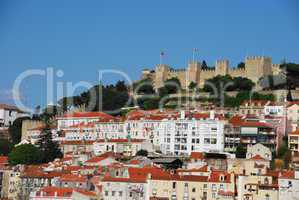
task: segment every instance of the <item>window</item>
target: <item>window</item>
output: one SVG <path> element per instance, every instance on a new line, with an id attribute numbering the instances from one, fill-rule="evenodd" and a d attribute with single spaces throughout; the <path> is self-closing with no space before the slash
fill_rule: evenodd
<path id="1" fill-rule="evenodd" d="M 220 190 L 224 190 L 224 185 L 222 184 L 220 184 Z"/>
<path id="2" fill-rule="evenodd" d="M 216 193 L 213 192 L 212 194 L 212 198 L 216 198 Z"/>
<path id="3" fill-rule="evenodd" d="M 108 196 L 109 194 L 109 192 L 107 191 L 105 191 L 105 196 Z"/>
<path id="4" fill-rule="evenodd" d="M 112 191 L 112 196 L 115 196 L 115 191 Z"/>
<path id="5" fill-rule="evenodd" d="M 192 192 L 196 192 L 196 188 L 192 188 Z"/>
<path id="6" fill-rule="evenodd" d="M 131 198 L 133 196 L 132 192 L 130 192 L 129 195 Z"/>
<path id="7" fill-rule="evenodd" d="M 174 190 L 176 187 L 176 182 L 173 182 L 172 187 Z"/>
<path id="8" fill-rule="evenodd" d="M 119 196 L 122 197 L 122 191 L 119 191 Z"/>
<path id="9" fill-rule="evenodd" d="M 204 144 L 210 144 L 210 138 L 204 138 Z"/>
<path id="10" fill-rule="evenodd" d="M 216 190 L 216 184 L 212 184 L 212 189 L 213 191 Z"/>
<path id="11" fill-rule="evenodd" d="M 211 140 L 211 144 L 216 144 L 217 143 L 217 139 L 216 138 L 212 138 Z"/>

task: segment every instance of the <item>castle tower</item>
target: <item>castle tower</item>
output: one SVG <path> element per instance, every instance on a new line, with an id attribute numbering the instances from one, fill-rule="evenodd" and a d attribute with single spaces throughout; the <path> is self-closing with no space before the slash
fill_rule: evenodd
<path id="1" fill-rule="evenodd" d="M 157 64 L 155 71 L 154 87 L 157 91 L 157 89 L 162 87 L 164 86 L 164 82 L 167 80 L 169 71 L 169 66 L 168 66 L 164 64 L 159 64 L 158 66 Z"/>
<path id="2" fill-rule="evenodd" d="M 192 62 L 188 64 L 188 68 L 186 73 L 187 87 L 188 87 L 191 82 L 193 82 L 199 84 L 200 79 L 200 75 L 201 65 L 199 62 Z"/>
<path id="3" fill-rule="evenodd" d="M 216 69 L 216 74 L 215 74 L 216 76 L 219 75 L 223 76 L 228 74 L 229 68 L 229 61 L 225 59 L 226 60 L 217 60 L 216 63 L 215 67 Z"/>
<path id="4" fill-rule="evenodd" d="M 259 79 L 262 77 L 273 74 L 272 73 L 272 61 L 271 57 L 259 56 L 249 56 L 251 57 L 246 57 L 245 62 L 246 77 L 252 80 L 253 82 L 258 83 Z"/>

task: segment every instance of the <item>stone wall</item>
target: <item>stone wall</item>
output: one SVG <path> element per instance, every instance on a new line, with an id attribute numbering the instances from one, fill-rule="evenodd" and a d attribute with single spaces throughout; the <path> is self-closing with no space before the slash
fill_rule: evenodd
<path id="1" fill-rule="evenodd" d="M 206 80 L 214 77 L 218 75 L 229 75 L 233 77 L 245 77 L 251 79 L 255 84 L 263 77 L 269 75 L 276 75 L 280 73 L 279 64 L 272 64 L 272 60 L 271 57 L 259 56 L 251 56 L 245 58 L 245 68 L 243 69 L 231 68 L 228 60 L 217 60 L 215 65 L 215 69 L 208 69 L 202 70 L 200 62 L 195 62 L 189 63 L 187 69 L 173 69 L 166 65 L 157 65 L 155 70 L 143 70 L 142 79 L 148 77 L 154 79 L 154 85 L 155 89 L 157 89 L 164 86 L 165 81 L 170 78 L 177 77 L 180 81 L 183 89 L 188 89 L 189 83 L 193 82 L 197 83 L 198 87 L 203 87 Z"/>

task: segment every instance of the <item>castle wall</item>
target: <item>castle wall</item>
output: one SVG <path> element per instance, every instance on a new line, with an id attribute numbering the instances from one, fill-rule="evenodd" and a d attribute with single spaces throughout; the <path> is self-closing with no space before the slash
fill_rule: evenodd
<path id="1" fill-rule="evenodd" d="M 257 83 L 260 78 L 264 76 L 271 75 L 272 73 L 272 61 L 270 57 L 258 56 L 250 56 L 252 57 L 248 57 L 245 59 L 245 63 L 246 77 L 250 79 L 254 82 Z"/>
<path id="2" fill-rule="evenodd" d="M 281 70 L 280 69 L 280 64 L 272 64 L 272 71 L 273 75 L 278 75 L 279 74 Z"/>
<path id="3" fill-rule="evenodd" d="M 187 88 L 188 86 L 186 82 L 186 70 L 177 70 L 173 71 L 170 71 L 167 78 L 168 79 L 177 77 L 175 78 L 178 78 L 181 84 L 182 89 L 183 88 Z"/>
<path id="4" fill-rule="evenodd" d="M 155 89 L 163 87 L 166 80 L 174 77 L 178 78 L 181 84 L 183 89 L 188 89 L 189 83 L 193 82 L 197 83 L 199 87 L 203 87 L 206 80 L 214 77 L 218 75 L 229 75 L 233 77 L 245 77 L 252 80 L 255 83 L 257 83 L 261 77 L 274 74 L 275 75 L 280 74 L 280 69 L 278 64 L 272 64 L 272 60 L 270 57 L 258 56 L 254 56 L 250 57 L 246 57 L 245 62 L 245 69 L 231 69 L 228 60 L 219 60 L 216 62 L 215 69 L 202 70 L 199 63 L 190 63 L 187 69 L 182 69 L 178 70 L 172 69 L 166 65 L 157 65 L 156 70 L 153 72 L 148 70 L 144 70 L 143 77 L 152 77 L 154 81 L 154 85 Z"/>
<path id="5" fill-rule="evenodd" d="M 246 73 L 245 69 L 229 69 L 228 74 L 233 77 L 246 77 Z"/>
<path id="6" fill-rule="evenodd" d="M 216 76 L 215 70 L 203 70 L 200 72 L 200 76 L 199 87 L 201 87 L 201 89 L 204 85 L 205 81 Z"/>

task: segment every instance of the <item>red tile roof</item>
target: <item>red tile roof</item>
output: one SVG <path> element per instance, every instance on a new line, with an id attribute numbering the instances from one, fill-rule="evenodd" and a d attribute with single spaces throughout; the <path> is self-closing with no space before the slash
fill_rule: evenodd
<path id="1" fill-rule="evenodd" d="M 190 158 L 193 159 L 201 160 L 204 159 L 204 153 L 200 152 L 191 152 Z"/>
<path id="2" fill-rule="evenodd" d="M 230 191 L 226 191 L 220 190 L 218 193 L 218 195 L 225 196 L 234 196 L 235 195 L 234 192 Z"/>
<path id="3" fill-rule="evenodd" d="M 21 177 L 36 178 L 52 178 L 59 177 L 64 173 L 62 172 L 57 171 L 45 172 L 43 170 L 43 166 L 41 165 L 27 165 L 21 175 Z"/>
<path id="4" fill-rule="evenodd" d="M 282 175 L 278 178 L 289 179 L 294 179 L 295 177 L 295 171 L 282 171 L 281 174 Z"/>
<path id="5" fill-rule="evenodd" d="M 71 174 L 62 174 L 59 179 L 62 182 L 82 182 L 80 183 L 84 182 L 87 182 L 87 178 L 83 176 L 79 175 Z"/>
<path id="6" fill-rule="evenodd" d="M 62 140 L 61 145 L 94 145 L 92 144 L 96 141 L 94 140 L 84 140 L 86 141 L 80 140 L 75 140 L 73 141 L 63 141 Z"/>
<path id="7" fill-rule="evenodd" d="M 75 113 L 70 113 L 66 114 L 61 117 L 57 118 L 59 119 L 68 118 L 91 118 L 108 119 L 114 119 L 114 117 L 110 115 L 103 112 L 73 112 Z"/>
<path id="8" fill-rule="evenodd" d="M 209 182 L 221 182 L 230 183 L 231 181 L 231 174 L 225 171 L 212 171 L 209 178 Z M 221 180 L 221 177 L 223 177 L 223 180 Z"/>
<path id="9" fill-rule="evenodd" d="M 52 187 L 44 187 L 40 189 L 40 190 L 36 192 L 36 196 L 40 197 L 42 195 L 44 197 L 54 197 L 56 195 L 58 197 L 71 197 L 72 195 L 73 189 L 71 188 Z"/>
<path id="10" fill-rule="evenodd" d="M 100 156 L 98 157 L 94 157 L 84 162 L 87 163 L 97 163 L 102 161 L 103 160 L 107 159 L 107 157 L 104 157 Z"/>
<path id="11" fill-rule="evenodd" d="M 84 190 L 75 189 L 75 192 L 77 192 L 85 196 L 89 196 L 94 197 L 96 196 L 96 193 L 92 191 L 88 191 Z"/>
<path id="12" fill-rule="evenodd" d="M 252 157 L 251 160 L 266 160 L 264 158 L 259 155 L 256 155 Z"/>
<path id="13" fill-rule="evenodd" d="M 6 156 L 0 156 L 0 165 L 7 165 L 8 163 L 8 157 Z"/>
<path id="14" fill-rule="evenodd" d="M 295 130 L 297 131 L 294 131 L 288 134 L 291 135 L 295 135 L 299 136 L 299 130 Z"/>

